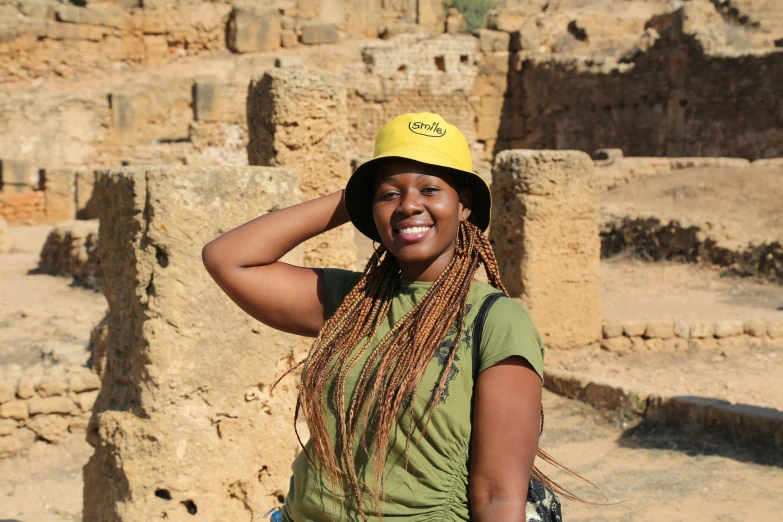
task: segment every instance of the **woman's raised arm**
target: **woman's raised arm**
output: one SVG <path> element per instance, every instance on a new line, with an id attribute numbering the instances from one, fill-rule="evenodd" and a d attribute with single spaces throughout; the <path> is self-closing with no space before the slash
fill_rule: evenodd
<path id="1" fill-rule="evenodd" d="M 243 310 L 263 323 L 276 329 L 300 335 L 316 336 L 324 322 L 323 269 L 298 267 L 279 261 L 283 256 L 301 243 L 326 231 L 349 222 L 343 201 L 343 190 L 323 197 L 260 216 L 216 238 L 202 248 L 202 260 L 208 272 L 226 294 Z"/>

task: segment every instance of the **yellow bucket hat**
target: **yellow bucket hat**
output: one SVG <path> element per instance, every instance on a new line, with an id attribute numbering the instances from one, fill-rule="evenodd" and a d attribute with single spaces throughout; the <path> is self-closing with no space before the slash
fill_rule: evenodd
<path id="1" fill-rule="evenodd" d="M 359 231 L 374 241 L 381 241 L 372 216 L 372 194 L 375 177 L 380 161 L 386 158 L 402 158 L 449 169 L 457 174 L 463 174 L 472 195 L 472 206 L 470 220 L 484 232 L 490 224 L 491 204 L 490 189 L 484 180 L 472 170 L 472 160 L 467 140 L 456 127 L 448 123 L 440 115 L 429 113 L 410 113 L 397 116 L 380 130 L 376 137 L 373 158 L 359 166 L 350 177 L 345 190 L 345 204 L 350 220 Z"/>

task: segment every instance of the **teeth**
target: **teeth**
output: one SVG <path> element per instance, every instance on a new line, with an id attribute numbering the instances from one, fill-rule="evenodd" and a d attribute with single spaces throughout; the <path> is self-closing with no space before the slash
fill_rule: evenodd
<path id="1" fill-rule="evenodd" d="M 401 233 L 410 234 L 425 232 L 431 228 L 432 227 L 426 226 L 428 227 L 413 227 L 405 228 L 400 230 Z"/>

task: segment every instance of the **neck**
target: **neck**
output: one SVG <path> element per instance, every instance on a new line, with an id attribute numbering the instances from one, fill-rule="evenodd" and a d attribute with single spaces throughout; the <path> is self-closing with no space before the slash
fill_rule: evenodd
<path id="1" fill-rule="evenodd" d="M 433 282 L 437 279 L 450 263 L 454 255 L 454 245 L 453 245 L 445 251 L 434 260 L 426 262 L 399 264 L 402 279 L 412 281 Z"/>

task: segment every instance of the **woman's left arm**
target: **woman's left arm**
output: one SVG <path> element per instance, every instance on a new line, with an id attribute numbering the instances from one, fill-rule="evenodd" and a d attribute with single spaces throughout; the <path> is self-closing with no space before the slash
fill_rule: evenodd
<path id="1" fill-rule="evenodd" d="M 540 422 L 542 387 L 541 379 L 534 369 L 522 356 L 511 356 L 481 372 L 476 383 L 469 477 L 469 494 L 471 509 L 471 520 L 475 522 L 525 522 L 525 510 L 528 484 L 538 445 Z"/>

